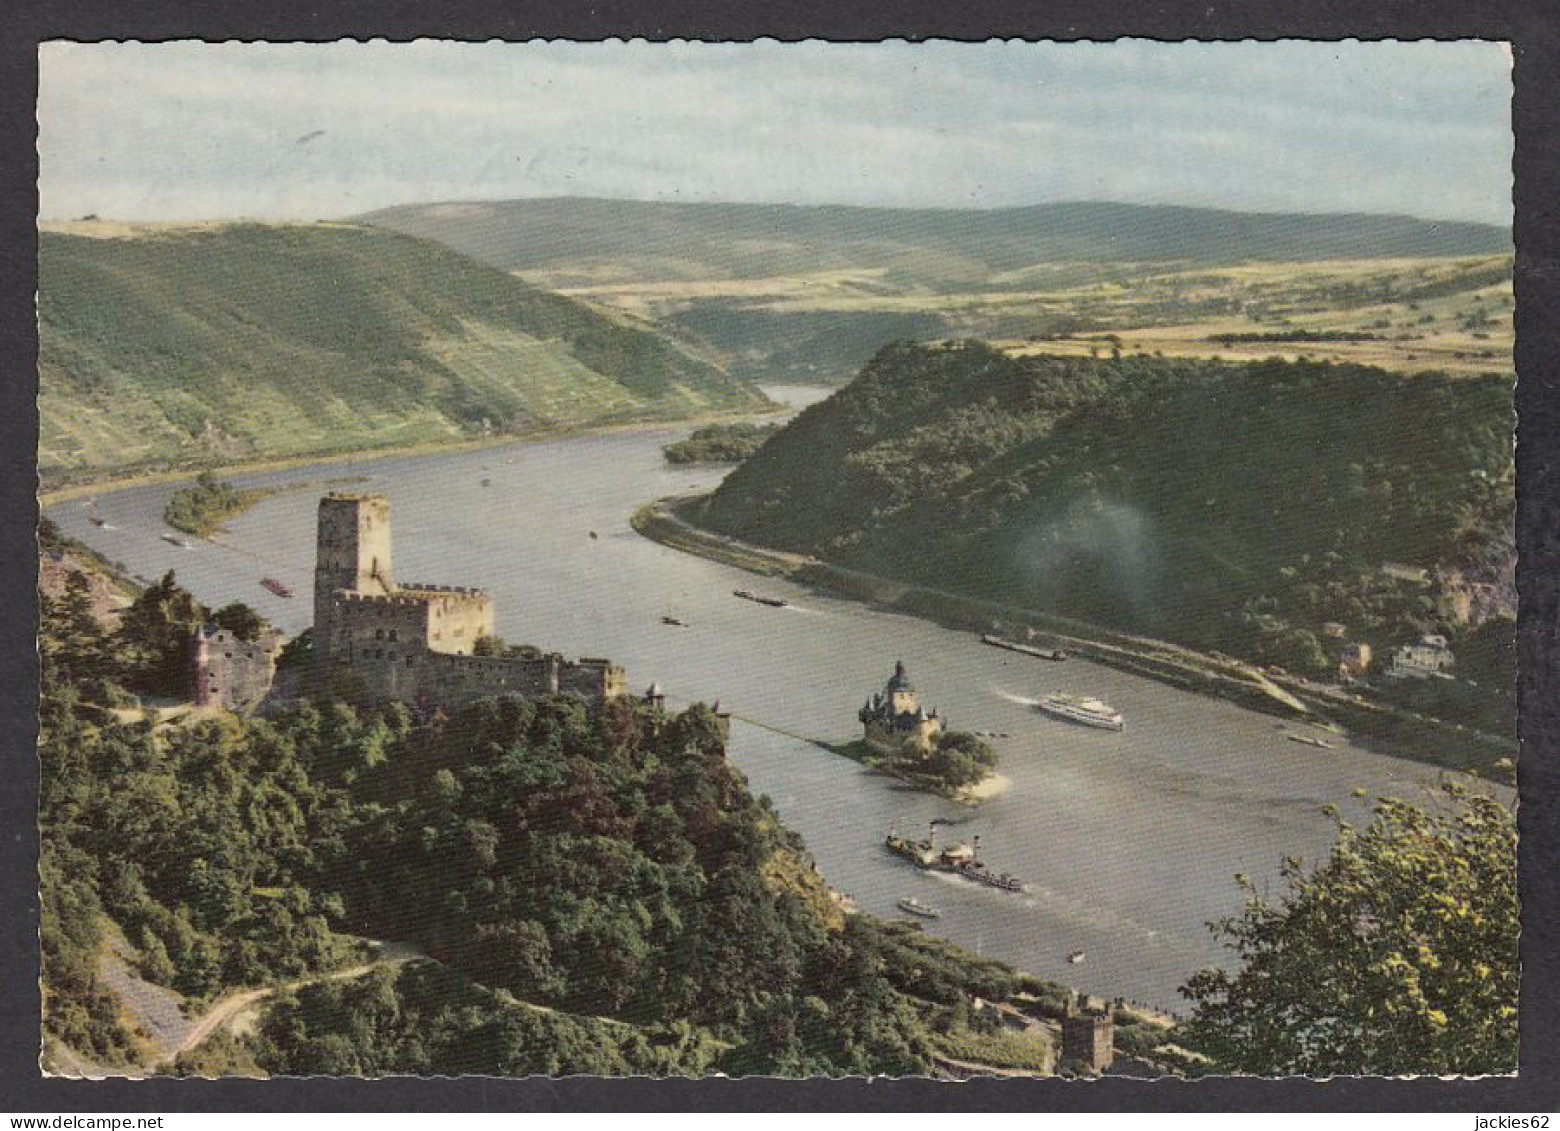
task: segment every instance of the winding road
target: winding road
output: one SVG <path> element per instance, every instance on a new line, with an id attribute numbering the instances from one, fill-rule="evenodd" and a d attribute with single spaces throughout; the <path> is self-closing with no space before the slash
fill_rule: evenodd
<path id="1" fill-rule="evenodd" d="M 171 1052 L 169 1060 L 193 1050 L 250 1008 L 271 997 L 322 982 L 350 980 L 364 976 L 376 968 L 427 959 L 427 955 L 413 944 L 400 942 L 373 942 L 377 952 L 373 960 L 324 974 L 273 986 L 237 992 L 218 1000 L 200 1017 Z"/>

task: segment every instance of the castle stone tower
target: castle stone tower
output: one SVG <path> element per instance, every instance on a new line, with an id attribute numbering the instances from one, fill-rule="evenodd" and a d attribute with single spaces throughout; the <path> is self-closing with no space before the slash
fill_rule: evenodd
<path id="1" fill-rule="evenodd" d="M 317 552 L 314 591 L 315 655 L 329 663 L 336 653 L 333 595 L 341 589 L 367 595 L 390 596 L 394 591 L 391 557 L 391 534 L 388 499 L 384 497 L 333 493 L 321 498 L 318 509 Z"/>
<path id="2" fill-rule="evenodd" d="M 1085 1012 L 1071 1013 L 1062 1019 L 1063 1039 L 1063 1060 L 1076 1070 L 1091 1074 L 1103 1073 L 1111 1067 L 1114 1061 L 1114 1026 L 1111 1016 Z"/>
<path id="3" fill-rule="evenodd" d="M 915 689 L 908 676 L 903 661 L 896 662 L 894 674 L 888 682 L 885 689 L 891 711 L 895 714 L 915 714 L 918 708 Z"/>

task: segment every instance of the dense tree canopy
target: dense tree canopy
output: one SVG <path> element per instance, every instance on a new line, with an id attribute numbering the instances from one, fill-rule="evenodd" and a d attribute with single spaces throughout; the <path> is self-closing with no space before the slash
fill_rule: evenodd
<path id="1" fill-rule="evenodd" d="M 201 1002 L 234 988 L 297 982 L 363 959 L 362 937 L 410 942 L 430 957 L 398 971 L 315 985 L 281 996 L 255 1039 L 184 1060 L 185 1071 L 233 1063 L 288 1073 L 487 1072 L 510 1074 L 581 1072 L 921 1073 L 930 1070 L 934 1033 L 958 1016 L 965 993 L 1015 993 L 1012 972 L 947 950 L 926 950 L 890 929 L 843 917 L 796 839 L 726 760 L 723 728 L 704 706 L 673 715 L 637 702 L 493 699 L 420 721 L 399 703 L 369 710 L 321 698 L 258 719 L 232 715 L 156 724 L 149 714 L 109 709 L 135 700 L 116 680 L 133 676 L 146 688 L 171 675 L 179 631 L 205 614 L 170 574 L 138 599 L 113 637 L 133 659 L 118 667 L 110 635 L 91 617 L 79 582 L 46 607 L 41 740 L 46 1028 L 52 1038 L 103 1060 L 131 1057 L 133 1042 L 99 977 L 98 956 L 107 923 L 125 932 L 141 976 Z"/>
<path id="2" fill-rule="evenodd" d="M 1511 559 L 1513 414 L 1509 379 L 1394 374 L 1358 366 L 1275 360 L 1245 364 L 1141 356 L 1101 359 L 1043 356 L 1015 358 L 977 342 L 885 346 L 844 390 L 803 412 L 725 479 L 695 518 L 726 534 L 934 587 L 1146 633 L 1319 675 L 1335 671 L 1344 642 L 1324 635 L 1331 621 L 1378 649 L 1453 625 L 1451 591 L 1468 581 L 1499 590 Z M 1431 571 L 1427 584 L 1383 573 L 1384 562 L 1411 563 Z"/>
<path id="3" fill-rule="evenodd" d="M 738 422 L 710 425 L 696 429 L 685 439 L 663 447 L 663 453 L 668 462 L 678 464 L 709 462 L 718 463 L 737 463 L 749 457 L 780 429 L 778 423 L 763 423 Z"/>
<path id="4" fill-rule="evenodd" d="M 270 492 L 263 490 L 241 490 L 229 482 L 219 479 L 210 471 L 202 471 L 193 483 L 174 492 L 165 506 L 164 517 L 169 526 L 187 533 L 204 536 L 220 528 L 223 522 L 239 513 Z"/>
<path id="5" fill-rule="evenodd" d="M 1514 1071 L 1517 1062 L 1518 916 L 1515 813 L 1505 803 L 1448 783 L 1436 803 L 1426 806 L 1386 798 L 1377 804 L 1374 821 L 1363 830 L 1340 824 L 1340 838 L 1329 859 L 1312 872 L 1293 859 L 1284 867 L 1285 890 L 1276 902 L 1251 887 L 1243 914 L 1216 925 L 1242 964 L 1238 972 L 1203 971 L 1183 991 L 1197 1007 L 1185 1037 L 1227 1070 L 1267 1075 L 1398 1074 L 1496 1074 Z"/>

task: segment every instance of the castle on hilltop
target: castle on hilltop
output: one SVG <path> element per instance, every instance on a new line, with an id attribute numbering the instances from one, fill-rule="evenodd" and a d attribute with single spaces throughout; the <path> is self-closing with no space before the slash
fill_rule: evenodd
<path id="1" fill-rule="evenodd" d="M 902 661 L 896 663 L 894 673 L 881 692 L 875 693 L 859 711 L 858 716 L 864 727 L 864 738 L 868 745 L 880 752 L 894 754 L 910 748 L 924 756 L 932 752 L 943 732 L 943 721 L 935 709 L 929 712 L 918 704 L 915 691 Z"/>
<path id="2" fill-rule="evenodd" d="M 593 703 L 625 693 L 624 669 L 603 658 L 583 658 L 570 663 L 557 653 L 531 657 L 473 654 L 478 641 L 493 634 L 494 610 L 491 596 L 483 590 L 428 584 L 399 584 L 393 579 L 389 503 L 384 496 L 331 493 L 319 500 L 314 598 L 313 648 L 318 678 L 349 675 L 369 701 L 399 700 L 428 709 L 494 695 L 536 697 L 563 692 Z"/>

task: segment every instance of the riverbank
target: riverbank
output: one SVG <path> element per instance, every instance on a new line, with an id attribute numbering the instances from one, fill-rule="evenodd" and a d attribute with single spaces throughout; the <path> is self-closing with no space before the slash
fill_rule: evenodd
<path id="1" fill-rule="evenodd" d="M 1183 689 L 1220 698 L 1287 720 L 1311 720 L 1343 728 L 1361 746 L 1416 762 L 1491 776 L 1500 774 L 1502 759 L 1515 759 L 1517 741 L 1365 699 L 1346 690 L 1265 674 L 1234 660 L 1208 655 L 1164 641 L 1134 636 L 1052 613 L 1004 605 L 837 566 L 810 556 L 768 549 L 702 529 L 684 517 L 684 511 L 702 496 L 673 496 L 644 505 L 630 519 L 635 531 L 663 545 L 764 576 L 781 577 L 839 596 L 930 620 L 944 627 L 973 632 L 1021 635 L 1036 629 L 1071 655 Z"/>
<path id="2" fill-rule="evenodd" d="M 268 457 L 229 463 L 198 461 L 171 467 L 114 472 L 77 481 L 56 481 L 53 485 L 43 484 L 38 496 L 39 508 L 120 490 L 182 482 L 208 470 L 230 476 L 323 467 L 369 459 L 394 458 L 466 453 L 520 444 L 540 443 L 584 436 L 624 434 L 680 426 L 696 427 L 717 422 L 768 418 L 791 410 L 780 404 L 773 411 L 708 413 L 690 417 L 641 419 L 616 423 L 540 429 L 522 434 L 507 434 L 361 449 L 357 448 L 282 457 Z"/>

